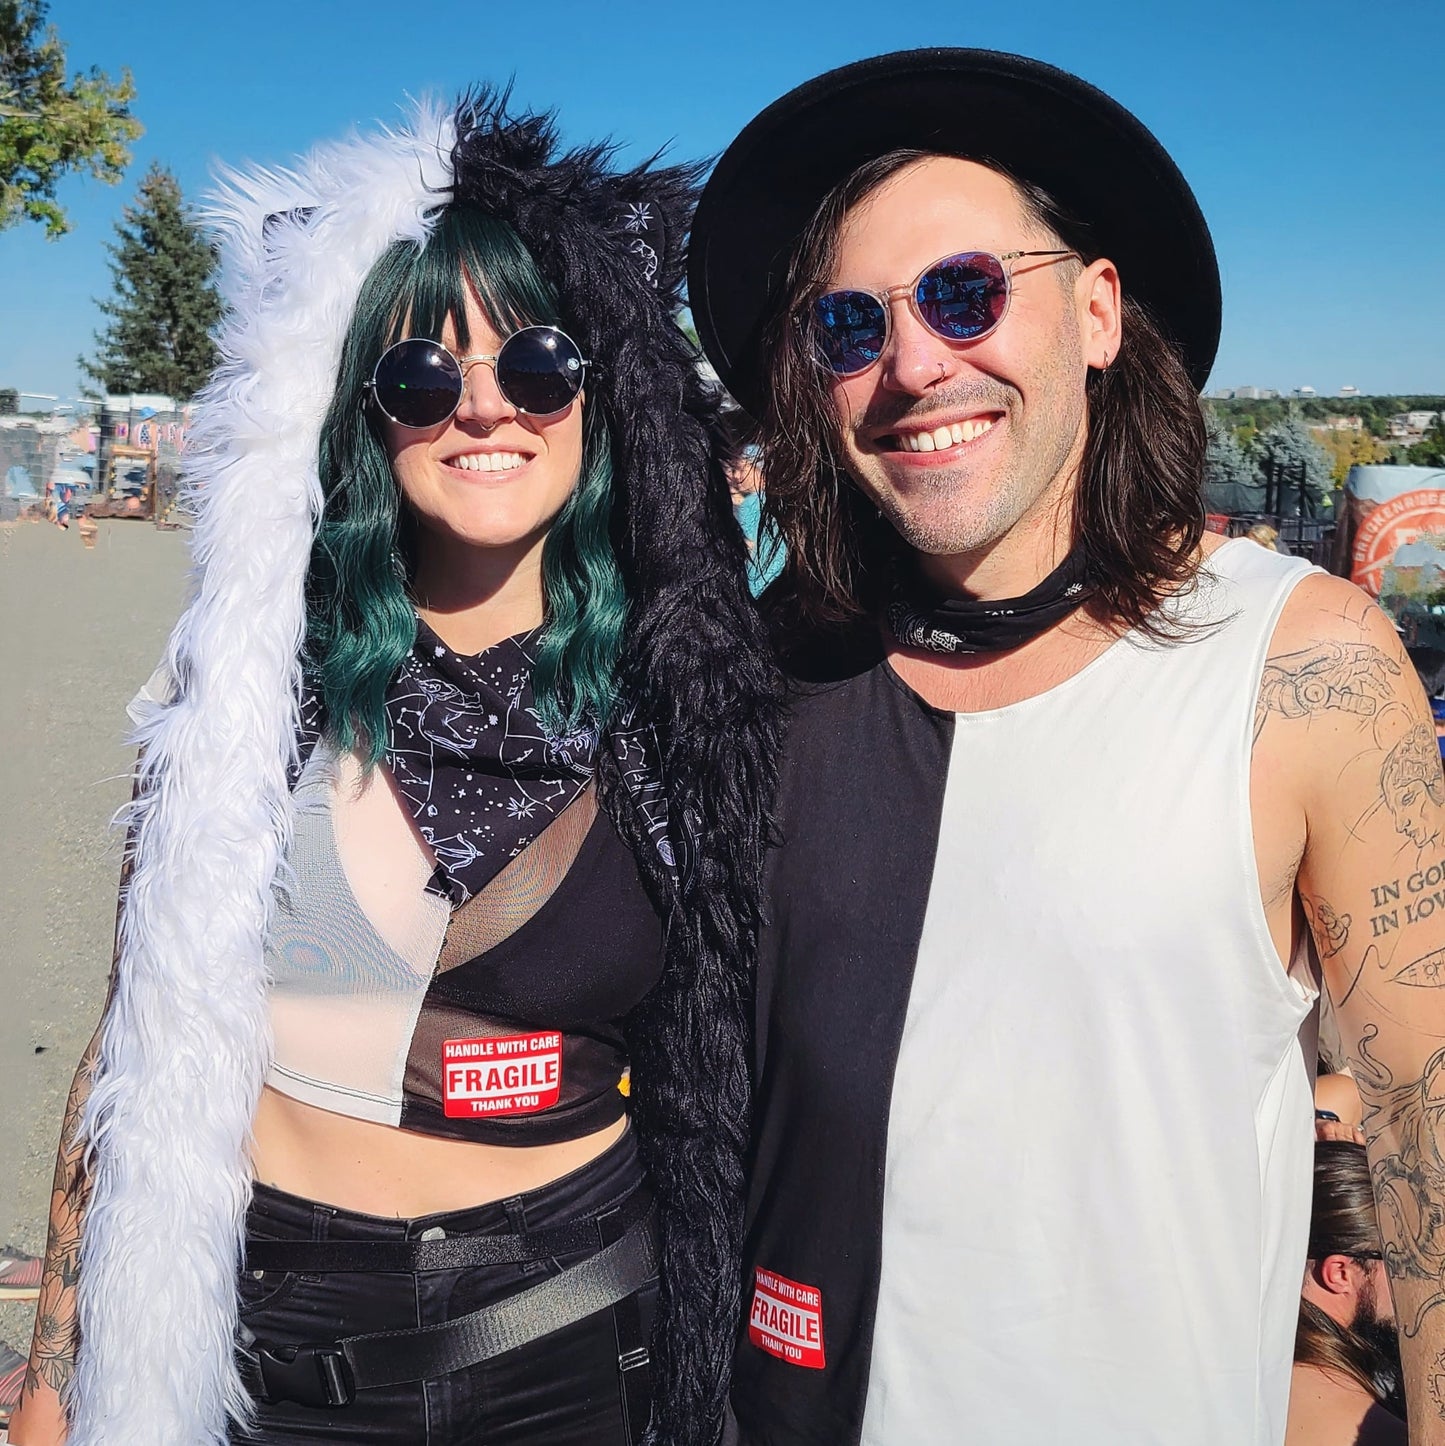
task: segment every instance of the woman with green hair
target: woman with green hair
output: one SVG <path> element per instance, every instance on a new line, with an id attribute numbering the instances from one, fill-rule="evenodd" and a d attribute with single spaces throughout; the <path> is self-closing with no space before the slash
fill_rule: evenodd
<path id="1" fill-rule="evenodd" d="M 737 1313 L 748 994 L 777 730 L 774 676 L 747 588 L 710 398 L 675 319 L 695 168 L 617 170 L 603 147 L 559 153 L 549 117 L 507 115 L 504 98 L 481 93 L 450 115 L 421 109 L 408 127 L 319 149 L 290 171 L 232 175 L 214 208 L 226 302 L 219 371 L 199 401 L 189 454 L 196 591 L 137 710 L 141 746 L 111 996 L 71 1097 L 57 1174 L 45 1284 L 16 1442 L 346 1442 L 709 1443 L 718 1437 Z"/>

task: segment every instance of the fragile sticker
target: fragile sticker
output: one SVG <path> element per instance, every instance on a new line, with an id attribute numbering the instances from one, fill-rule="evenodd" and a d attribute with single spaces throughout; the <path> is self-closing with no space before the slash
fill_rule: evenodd
<path id="1" fill-rule="evenodd" d="M 530 1114 L 558 1104 L 562 1074 L 562 1036 L 558 1031 L 444 1041 L 442 1048 L 442 1087 L 444 1115 L 450 1118 L 481 1118 Z"/>
<path id="2" fill-rule="evenodd" d="M 801 1284 L 757 1266 L 755 1270 L 755 1286 L 749 1316 L 749 1339 L 754 1346 L 780 1359 L 805 1368 L 822 1369 L 825 1365 L 822 1325 L 821 1293 L 817 1288 Z"/>

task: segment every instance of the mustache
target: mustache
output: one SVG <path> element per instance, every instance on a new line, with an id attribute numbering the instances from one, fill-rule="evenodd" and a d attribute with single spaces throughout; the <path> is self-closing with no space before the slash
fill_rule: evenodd
<path id="1" fill-rule="evenodd" d="M 995 410 L 1007 412 L 1017 394 L 1014 388 L 997 381 L 973 380 L 957 384 L 946 391 L 931 391 L 926 399 L 886 396 L 876 397 L 852 423 L 854 431 L 894 431 L 903 423 L 926 423 L 930 417 L 965 410 Z"/>

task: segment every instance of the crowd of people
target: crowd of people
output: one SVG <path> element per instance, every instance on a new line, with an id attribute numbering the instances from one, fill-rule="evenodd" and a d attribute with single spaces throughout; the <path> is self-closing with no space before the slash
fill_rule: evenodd
<path id="1" fill-rule="evenodd" d="M 1179 167 L 1137 117 L 1080 78 L 1020 55 L 938 48 L 875 57 L 810 80 L 757 115 L 713 167 L 621 167 L 606 146 L 561 147 L 558 123 L 487 90 L 275 168 L 235 173 L 215 202 L 226 311 L 190 438 L 197 580 L 161 666 L 133 705 L 140 745 L 109 996 L 63 1121 L 35 1335 L 11 1434 L 18 1446 L 475 1442 L 571 1446 L 882 1446 L 931 1441 L 1268 1446 L 1387 1434 L 1403 1393 L 1414 1442 L 1445 1442 L 1445 1249 L 1435 1236 L 1445 1212 L 1445 783 L 1426 699 L 1391 621 L 1356 587 L 1275 550 L 1205 532 L 1201 392 L 1221 336 L 1220 275 L 1207 223 Z M 703 353 L 750 423 L 740 440 L 677 321 L 685 287 Z M 1315 1028 L 1336 1075 L 1314 1082 Z M 1398 1318 L 1399 1369 L 1381 1343 Z"/>

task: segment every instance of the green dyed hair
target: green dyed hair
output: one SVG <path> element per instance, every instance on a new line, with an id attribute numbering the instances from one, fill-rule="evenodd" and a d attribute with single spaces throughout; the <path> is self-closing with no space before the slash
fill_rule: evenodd
<path id="1" fill-rule="evenodd" d="M 306 669 L 320 694 L 330 735 L 343 751 L 357 746 L 372 765 L 385 753 L 385 692 L 416 637 L 416 620 L 408 588 L 415 564 L 415 526 L 402 502 L 364 387 L 384 349 L 407 335 L 437 340 L 450 317 L 462 353 L 471 348 L 465 301 L 469 286 L 493 328 L 503 336 L 527 324 L 562 324 L 555 294 L 510 224 L 473 208 L 455 205 L 445 208 L 425 245 L 395 242 L 375 264 L 361 287 L 343 346 L 335 391 L 320 434 L 319 469 L 324 501 L 306 575 Z M 533 681 L 543 726 L 555 737 L 572 731 L 584 721 L 605 726 L 615 702 L 615 674 L 627 616 L 626 593 L 612 542 L 612 461 L 610 436 L 598 404 L 586 408 L 582 467 L 578 483 L 549 530 L 542 556 L 544 617 Z"/>

